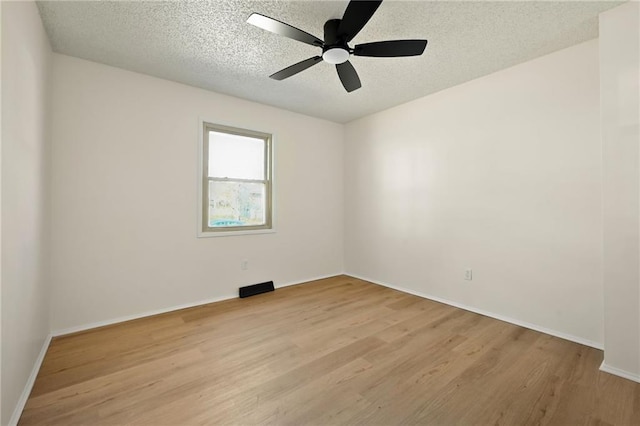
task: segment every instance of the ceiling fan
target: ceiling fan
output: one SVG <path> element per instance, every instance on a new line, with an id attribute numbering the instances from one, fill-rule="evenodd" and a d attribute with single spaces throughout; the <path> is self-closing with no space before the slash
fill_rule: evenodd
<path id="1" fill-rule="evenodd" d="M 367 43 L 355 45 L 352 49 L 348 44 L 368 22 L 383 1 L 362 1 L 352 0 L 348 5 L 342 18 L 328 20 L 324 25 L 324 41 L 306 32 L 287 24 L 260 14 L 254 13 L 248 18 L 247 22 L 260 28 L 322 49 L 322 55 L 309 58 L 272 74 L 270 78 L 281 81 L 323 61 L 336 65 L 338 75 L 347 92 L 351 92 L 361 87 L 361 82 L 355 69 L 348 60 L 350 55 L 373 57 L 395 57 L 418 56 L 424 52 L 428 40 L 396 40 Z"/>

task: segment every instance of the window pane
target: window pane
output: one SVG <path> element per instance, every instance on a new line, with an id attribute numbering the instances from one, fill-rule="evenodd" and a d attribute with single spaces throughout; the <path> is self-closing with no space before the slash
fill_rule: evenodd
<path id="1" fill-rule="evenodd" d="M 209 212 L 208 221 L 210 227 L 249 226 L 262 225 L 266 223 L 265 210 L 265 183 L 227 182 L 209 181 Z"/>
<path id="2" fill-rule="evenodd" d="M 214 131 L 209 131 L 209 177 L 263 180 L 265 176 L 264 164 L 265 141 L 259 138 L 255 138 L 230 134 Z"/>

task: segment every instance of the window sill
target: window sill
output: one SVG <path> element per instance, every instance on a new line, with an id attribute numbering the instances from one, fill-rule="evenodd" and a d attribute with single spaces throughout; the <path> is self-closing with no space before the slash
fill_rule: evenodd
<path id="1" fill-rule="evenodd" d="M 232 231 L 207 232 L 198 231 L 197 238 L 223 237 L 238 236 L 246 235 L 267 234 L 271 234 L 276 233 L 276 229 L 258 229 L 256 230 Z"/>

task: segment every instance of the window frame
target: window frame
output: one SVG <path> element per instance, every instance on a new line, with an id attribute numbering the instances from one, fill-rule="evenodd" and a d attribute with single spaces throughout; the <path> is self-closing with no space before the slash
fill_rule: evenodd
<path id="1" fill-rule="evenodd" d="M 270 133 L 223 124 L 218 124 L 211 121 L 201 119 L 199 137 L 199 166 L 198 187 L 199 191 L 198 216 L 198 237 L 211 237 L 271 233 L 275 233 L 274 220 L 273 185 L 273 133 Z M 208 222 L 209 212 L 209 181 L 230 182 L 248 182 L 265 183 L 265 224 L 261 225 L 215 227 L 210 227 Z M 209 131 L 261 139 L 263 140 L 265 149 L 264 156 L 264 171 L 265 175 L 263 180 L 224 178 L 213 178 L 208 176 L 209 158 Z"/>

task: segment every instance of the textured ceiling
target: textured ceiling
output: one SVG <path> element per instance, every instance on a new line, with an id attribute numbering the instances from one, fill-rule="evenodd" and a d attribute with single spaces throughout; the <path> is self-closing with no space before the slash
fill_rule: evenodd
<path id="1" fill-rule="evenodd" d="M 37 3 L 54 51 L 239 97 L 338 122 L 346 122 L 593 38 L 598 36 L 598 14 L 621 3 L 588 1 L 570 2 L 527 2 L 385 1 L 350 45 L 392 39 L 417 38 L 429 39 L 428 47 L 422 56 L 407 58 L 382 58 L 350 57 L 360 76 L 362 88 L 351 93 L 344 92 L 333 65 L 322 63 L 284 81 L 269 80 L 269 75 L 299 61 L 320 54 L 320 49 L 264 31 L 246 23 L 247 16 L 256 12 L 281 20 L 321 38 L 325 20 L 342 17 L 348 1 L 249 1 L 223 0 L 158 2 L 46 1 Z"/>

